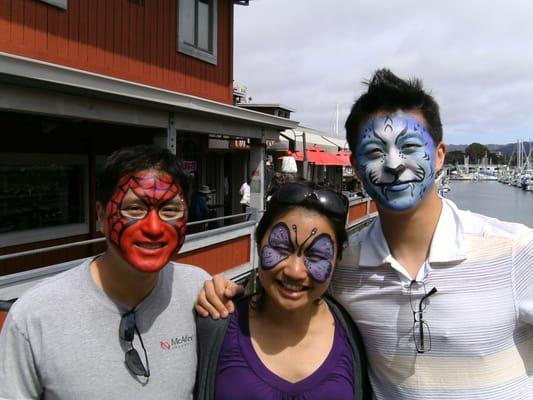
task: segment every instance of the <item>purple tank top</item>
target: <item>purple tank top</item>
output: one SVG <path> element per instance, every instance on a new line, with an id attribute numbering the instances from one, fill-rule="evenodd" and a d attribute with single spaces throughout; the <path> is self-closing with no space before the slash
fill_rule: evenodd
<path id="1" fill-rule="evenodd" d="M 264 400 L 268 399 L 285 400 L 338 400 L 353 399 L 353 361 L 352 351 L 344 330 L 335 315 L 335 331 L 332 349 L 320 367 L 308 377 L 295 383 L 289 382 L 271 372 L 261 361 L 253 348 L 249 332 L 248 313 L 249 300 L 240 303 L 230 319 L 219 357 L 216 374 L 215 393 L 215 400 Z"/>

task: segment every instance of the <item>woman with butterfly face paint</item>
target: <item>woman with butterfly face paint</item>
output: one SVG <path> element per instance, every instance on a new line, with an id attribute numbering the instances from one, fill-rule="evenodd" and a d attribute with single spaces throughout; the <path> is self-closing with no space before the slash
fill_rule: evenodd
<path id="1" fill-rule="evenodd" d="M 197 322 L 199 341 L 199 362 L 197 382 L 198 399 L 269 399 L 280 398 L 303 399 L 354 399 L 370 398 L 363 351 L 358 333 L 350 319 L 336 302 L 325 295 L 331 276 L 346 240 L 345 225 L 348 204 L 345 197 L 328 189 L 307 183 L 288 183 L 281 186 L 273 195 L 256 231 L 256 240 L 259 256 L 259 290 L 253 295 L 244 297 L 237 303 L 235 313 L 225 321 L 199 317 Z"/>

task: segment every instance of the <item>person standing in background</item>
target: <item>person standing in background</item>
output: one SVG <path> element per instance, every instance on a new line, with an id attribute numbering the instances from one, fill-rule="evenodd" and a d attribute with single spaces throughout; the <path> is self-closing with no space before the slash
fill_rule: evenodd
<path id="1" fill-rule="evenodd" d="M 201 185 L 199 189 L 194 193 L 191 199 L 189 207 L 189 222 L 198 221 L 202 220 L 207 219 L 209 215 L 209 211 L 208 202 L 210 198 L 209 195 L 211 191 L 208 185 Z"/>
<path id="2" fill-rule="evenodd" d="M 241 186 L 239 191 L 241 196 L 240 205 L 241 203 L 242 208 L 242 212 L 245 213 L 247 209 L 250 205 L 250 184 L 251 180 L 248 178 Z"/>

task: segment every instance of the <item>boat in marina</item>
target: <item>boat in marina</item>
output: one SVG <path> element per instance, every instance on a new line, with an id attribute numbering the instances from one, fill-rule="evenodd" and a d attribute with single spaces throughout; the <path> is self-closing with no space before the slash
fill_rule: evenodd
<path id="1" fill-rule="evenodd" d="M 451 180 L 463 180 L 470 181 L 475 180 L 475 178 L 474 174 L 470 173 L 454 171 L 452 171 L 450 177 Z"/>
<path id="2" fill-rule="evenodd" d="M 533 191 L 533 174 L 528 174 L 530 173 L 522 175 L 521 182 L 521 188 L 524 190 L 529 191 Z"/>
<path id="3" fill-rule="evenodd" d="M 480 173 L 482 172 L 475 174 L 475 179 L 473 180 L 484 181 L 497 181 L 498 179 L 499 178 L 495 175 L 490 174 L 486 173 Z"/>

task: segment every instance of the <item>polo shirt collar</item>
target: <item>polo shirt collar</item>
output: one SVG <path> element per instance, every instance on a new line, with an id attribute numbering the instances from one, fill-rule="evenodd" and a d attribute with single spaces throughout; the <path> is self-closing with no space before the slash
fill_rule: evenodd
<path id="1" fill-rule="evenodd" d="M 467 256 L 465 241 L 464 227 L 460 220 L 458 210 L 454 203 L 446 199 L 442 199 L 443 205 L 440 217 L 431 243 L 429 257 L 429 263 L 450 263 L 465 260 Z M 379 216 L 372 224 L 361 241 L 361 249 L 359 263 L 360 266 L 378 266 L 391 263 L 394 259 L 391 253 L 383 233 Z"/>

